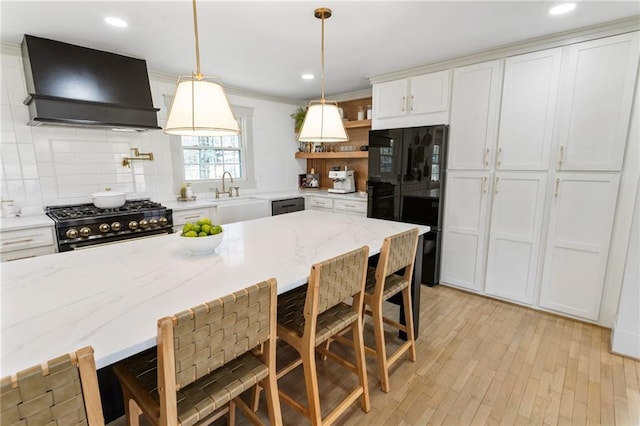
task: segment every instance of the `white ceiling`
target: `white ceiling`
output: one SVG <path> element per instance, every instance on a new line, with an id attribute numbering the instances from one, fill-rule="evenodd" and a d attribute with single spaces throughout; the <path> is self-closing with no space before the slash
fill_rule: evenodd
<path id="1" fill-rule="evenodd" d="M 578 28 L 640 14 L 640 1 L 582 1 L 574 11 L 566 15 L 553 17 L 547 14 L 549 7 L 558 2 L 540 1 L 248 1 L 199 0 L 197 4 L 199 25 L 202 72 L 207 75 L 217 75 L 226 86 L 294 100 L 303 100 L 320 97 L 320 80 L 302 81 L 301 74 L 309 72 L 320 75 L 320 21 L 312 16 L 315 7 L 326 6 L 333 10 L 333 15 L 326 23 L 325 45 L 326 94 L 346 93 L 370 87 L 367 77 L 410 68 L 544 35 Z M 58 1 L 0 0 L 1 23 L 0 38 L 2 42 L 19 44 L 24 33 L 146 59 L 149 70 L 174 75 L 189 75 L 195 68 L 192 9 L 190 0 L 158 1 Z M 103 22 L 104 16 L 117 16 L 129 22 L 128 28 L 113 28 Z"/>

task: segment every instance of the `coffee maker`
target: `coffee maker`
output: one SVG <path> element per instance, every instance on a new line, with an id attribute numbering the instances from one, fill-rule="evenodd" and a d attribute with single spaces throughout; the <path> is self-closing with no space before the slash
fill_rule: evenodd
<path id="1" fill-rule="evenodd" d="M 340 193 L 342 194 L 355 192 L 355 186 L 354 171 L 350 170 L 333 170 L 329 172 L 328 176 L 333 182 L 333 188 L 328 189 L 328 192 L 333 193 Z"/>

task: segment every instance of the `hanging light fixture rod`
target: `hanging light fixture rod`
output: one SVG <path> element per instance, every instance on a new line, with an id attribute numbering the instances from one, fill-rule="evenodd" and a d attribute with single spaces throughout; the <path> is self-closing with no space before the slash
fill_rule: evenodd
<path id="1" fill-rule="evenodd" d="M 202 80 L 203 76 L 201 72 L 200 64 L 199 43 L 199 35 L 197 17 L 196 0 L 192 0 L 193 10 L 194 29 L 195 41 L 196 66 L 196 71 L 195 76 L 198 80 Z"/>
<path id="2" fill-rule="evenodd" d="M 325 20 L 331 17 L 332 13 L 331 9 L 322 7 L 314 10 L 314 16 L 322 21 L 321 28 L 321 103 L 324 104 L 325 102 L 325 78 L 324 67 L 325 69 L 324 60 L 324 24 Z"/>

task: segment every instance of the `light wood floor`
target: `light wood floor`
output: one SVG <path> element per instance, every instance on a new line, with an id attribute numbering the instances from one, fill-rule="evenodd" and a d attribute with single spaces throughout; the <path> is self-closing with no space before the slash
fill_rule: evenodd
<path id="1" fill-rule="evenodd" d="M 367 357 L 372 410 L 368 413 L 361 412 L 359 403 L 338 419 L 338 424 L 359 425 L 400 425 L 565 424 L 640 425 L 640 362 L 609 353 L 610 332 L 606 329 L 441 286 L 431 288 L 422 286 L 420 334 L 417 344 L 418 360 L 414 363 L 403 359 L 391 372 L 391 393 L 385 394 L 380 390 L 374 358 Z M 321 402 L 325 414 L 329 412 L 337 400 L 347 393 L 355 383 L 355 376 L 330 360 L 319 363 Z M 279 381 L 279 386 L 306 402 L 301 367 Z M 283 403 L 283 417 L 286 425 L 308 424 L 303 417 Z M 278 349 L 279 362 L 292 354 L 287 347 Z M 372 342 L 371 326 L 367 323 L 367 341 Z M 238 424 L 250 424 L 238 413 Z M 259 414 L 266 419 L 266 411 L 262 402 Z M 387 338 L 397 341 L 392 333 L 388 333 Z M 113 424 L 124 424 L 122 418 Z M 340 350 L 335 343 L 331 349 Z"/>

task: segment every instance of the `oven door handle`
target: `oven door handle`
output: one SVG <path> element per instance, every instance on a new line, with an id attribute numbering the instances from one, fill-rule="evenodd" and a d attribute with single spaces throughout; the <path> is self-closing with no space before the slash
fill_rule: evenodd
<path id="1" fill-rule="evenodd" d="M 121 239 L 107 242 L 103 242 L 89 241 L 71 244 L 68 246 L 73 250 L 81 250 L 98 247 L 102 247 L 121 243 L 129 241 L 134 241 L 138 240 L 166 235 L 169 235 L 165 232 L 161 233 L 152 234 L 141 236 L 136 236 L 135 238 Z"/>

